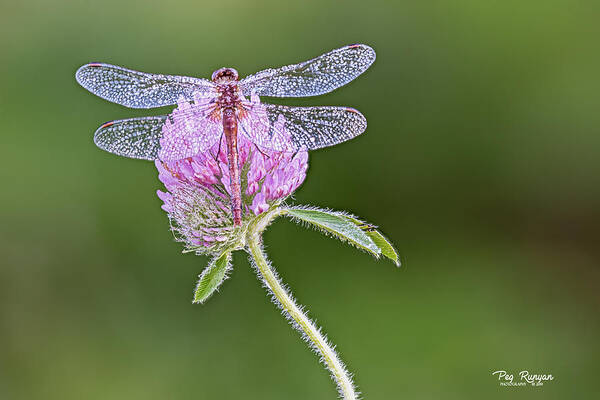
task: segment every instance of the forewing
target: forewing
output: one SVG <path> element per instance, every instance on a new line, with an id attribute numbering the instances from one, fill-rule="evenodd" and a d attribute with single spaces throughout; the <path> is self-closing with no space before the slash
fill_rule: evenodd
<path id="1" fill-rule="evenodd" d="M 205 79 L 181 76 L 144 73 L 109 64 L 93 63 L 82 66 L 76 73 L 76 79 L 81 86 L 100 97 L 109 101 L 132 108 L 152 108 L 176 104 L 181 97 L 191 101 L 193 92 L 198 96 L 212 96 L 215 92 L 215 87 L 213 83 Z"/>
<path id="2" fill-rule="evenodd" d="M 162 135 L 162 128 L 168 116 L 156 116 L 154 117 L 147 117 L 127 119 L 108 122 L 102 125 L 94 134 L 94 142 L 100 148 L 111 153 L 130 158 L 153 160 L 157 158 L 160 147 L 160 139 Z"/>
<path id="3" fill-rule="evenodd" d="M 240 86 L 244 95 L 249 96 L 253 94 L 261 96 L 284 97 L 299 97 L 314 96 L 330 92 L 350 82 L 364 72 L 375 60 L 375 51 L 369 46 L 362 44 L 354 44 L 337 49 L 308 61 L 275 69 L 269 69 L 261 71 L 242 80 Z"/>
<path id="4" fill-rule="evenodd" d="M 241 130 L 249 139 L 262 149 L 285 152 L 295 152 L 301 150 L 311 150 L 331 146 L 352 139 L 365 131 L 367 125 L 365 117 L 355 109 L 346 107 L 292 107 L 261 103 L 257 103 L 249 107 L 245 115 L 241 120 Z"/>

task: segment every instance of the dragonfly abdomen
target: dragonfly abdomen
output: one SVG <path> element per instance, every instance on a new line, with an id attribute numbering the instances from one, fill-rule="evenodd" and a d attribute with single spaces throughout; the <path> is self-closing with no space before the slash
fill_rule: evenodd
<path id="1" fill-rule="evenodd" d="M 232 209 L 234 225 L 241 225 L 242 214 L 241 205 L 241 183 L 239 165 L 237 130 L 238 125 L 235 110 L 233 107 L 225 107 L 223 110 L 223 131 L 225 136 L 227 147 L 227 154 L 230 179 L 230 186 L 232 201 Z"/>

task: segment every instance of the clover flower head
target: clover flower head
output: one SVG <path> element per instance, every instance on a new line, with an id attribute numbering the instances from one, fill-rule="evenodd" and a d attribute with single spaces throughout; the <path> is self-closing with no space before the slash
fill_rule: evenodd
<path id="1" fill-rule="evenodd" d="M 291 195 L 304 182 L 308 165 L 308 155 L 306 151 L 299 151 L 295 153 L 272 151 L 260 148 L 242 135 L 238 135 L 239 168 L 241 172 L 242 204 L 243 227 L 234 227 L 231 209 L 231 189 L 225 139 L 224 137 L 207 151 L 183 159 L 166 161 L 160 160 L 155 161 L 160 181 L 164 184 L 166 191 L 156 191 L 163 203 L 162 207 L 168 214 L 177 240 L 184 242 L 188 249 L 204 254 L 215 254 L 221 252 L 226 248 L 238 248 L 244 245 L 240 234 L 245 224 Z M 176 137 L 177 133 L 172 131 L 180 125 L 165 125 L 164 137 Z M 180 105 L 173 113 L 174 120 L 187 109 L 187 105 Z"/>

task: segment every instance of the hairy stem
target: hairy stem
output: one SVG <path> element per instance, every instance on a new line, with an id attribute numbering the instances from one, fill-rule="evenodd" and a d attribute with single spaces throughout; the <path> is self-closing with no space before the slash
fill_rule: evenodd
<path id="1" fill-rule="evenodd" d="M 354 400 L 358 398 L 350 375 L 331 344 L 316 326 L 296 303 L 294 299 L 281 282 L 277 274 L 268 261 L 261 247 L 261 234 L 270 221 L 285 212 L 281 210 L 275 209 L 266 213 L 260 221 L 249 228 L 246 243 L 258 274 L 266 288 L 271 292 L 274 301 L 280 308 L 293 327 L 301 332 L 304 339 L 314 351 L 320 355 L 321 361 L 331 373 L 332 378 L 336 383 L 340 394 L 344 400 Z"/>

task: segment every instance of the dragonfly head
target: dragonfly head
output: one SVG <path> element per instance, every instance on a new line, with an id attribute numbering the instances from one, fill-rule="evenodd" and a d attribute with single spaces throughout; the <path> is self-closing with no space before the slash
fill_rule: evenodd
<path id="1" fill-rule="evenodd" d="M 235 81 L 237 81 L 239 77 L 238 73 L 235 69 L 231 68 L 222 68 L 213 72 L 212 77 L 212 81 L 217 84 L 221 83 L 225 83 Z"/>

